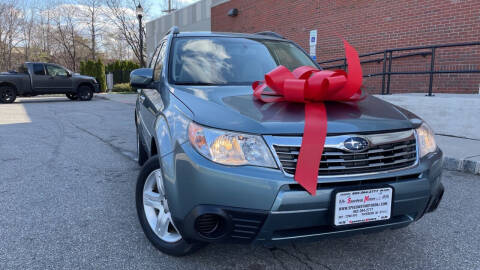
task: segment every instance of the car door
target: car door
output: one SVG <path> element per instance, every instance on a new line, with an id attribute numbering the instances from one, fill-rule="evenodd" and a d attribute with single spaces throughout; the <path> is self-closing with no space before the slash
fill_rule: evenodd
<path id="1" fill-rule="evenodd" d="M 72 77 L 71 77 L 69 72 L 64 68 L 56 65 L 50 64 L 45 64 L 46 68 L 47 74 L 49 77 L 51 90 L 55 93 L 62 93 L 71 92 L 72 88 Z"/>
<path id="2" fill-rule="evenodd" d="M 141 89 L 139 93 L 139 98 L 140 108 L 139 112 L 140 116 L 140 120 L 142 127 L 142 134 L 145 142 L 151 147 L 151 143 L 155 129 L 155 121 L 158 114 L 162 109 L 162 100 L 159 91 L 156 89 Z M 159 48 L 158 53 L 153 59 L 150 67 L 153 69 L 154 73 L 153 75 L 154 85 L 158 86 L 161 85 L 159 82 L 162 70 L 163 70 L 163 65 L 166 49 L 166 43 L 167 42 L 163 41 Z"/>
<path id="3" fill-rule="evenodd" d="M 34 92 L 39 94 L 41 93 L 45 93 L 49 92 L 49 85 L 51 82 L 50 78 L 47 74 L 45 69 L 45 65 L 41 63 L 33 63 L 32 65 L 32 69 L 31 78 L 32 88 Z"/>

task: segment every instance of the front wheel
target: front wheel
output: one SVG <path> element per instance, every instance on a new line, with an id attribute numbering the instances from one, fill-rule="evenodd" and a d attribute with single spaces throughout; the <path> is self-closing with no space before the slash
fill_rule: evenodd
<path id="1" fill-rule="evenodd" d="M 78 96 L 81 101 L 88 101 L 92 99 L 93 97 L 93 90 L 90 86 L 84 85 L 83 85 L 78 88 Z"/>
<path id="2" fill-rule="evenodd" d="M 16 92 L 14 88 L 10 86 L 3 86 L 1 87 L 0 88 L 0 103 L 12 103 L 15 101 L 16 97 Z"/>
<path id="3" fill-rule="evenodd" d="M 136 193 L 136 207 L 140 222 L 144 232 L 150 242 L 158 249 L 164 253 L 175 256 L 183 256 L 194 252 L 204 245 L 201 243 L 190 243 L 184 240 L 173 222 L 164 186 L 162 172 L 159 161 L 158 156 L 152 156 L 145 164 L 141 170 L 137 180 Z"/>
<path id="4" fill-rule="evenodd" d="M 140 131 L 137 126 L 136 138 L 137 136 L 137 160 L 139 165 L 141 166 L 147 161 L 148 157 L 148 156 L 147 152 L 146 152 L 142 142 Z"/>
<path id="5" fill-rule="evenodd" d="M 66 93 L 66 97 L 70 99 L 71 100 L 76 100 L 78 99 L 78 95 L 75 93 Z"/>

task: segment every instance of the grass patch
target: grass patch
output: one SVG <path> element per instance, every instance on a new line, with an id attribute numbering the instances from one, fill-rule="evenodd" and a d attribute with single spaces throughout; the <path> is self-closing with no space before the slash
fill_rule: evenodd
<path id="1" fill-rule="evenodd" d="M 114 84 L 112 91 L 112 92 L 119 93 L 136 93 L 135 89 L 132 88 L 129 83 L 120 83 L 118 84 Z"/>
<path id="2" fill-rule="evenodd" d="M 135 92 L 130 91 L 126 92 L 113 92 L 112 90 L 111 94 L 137 94 L 137 92 L 133 91 Z"/>

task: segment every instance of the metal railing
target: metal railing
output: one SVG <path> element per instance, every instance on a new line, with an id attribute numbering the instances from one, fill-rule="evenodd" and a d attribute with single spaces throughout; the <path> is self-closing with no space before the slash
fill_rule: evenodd
<path id="1" fill-rule="evenodd" d="M 361 64 L 374 63 L 372 62 L 382 63 L 383 61 L 382 72 L 378 73 L 364 74 L 364 77 L 369 77 L 382 76 L 382 95 L 390 94 L 391 75 L 410 75 L 429 74 L 428 96 L 433 96 L 433 82 L 434 74 L 456 74 L 460 73 L 464 74 L 469 73 L 480 73 L 480 69 L 456 70 L 435 70 L 435 58 L 437 49 L 442 48 L 476 46 L 480 46 L 480 42 L 470 42 L 468 43 L 462 43 L 446 44 L 422 46 L 388 49 L 382 51 L 378 51 L 365 54 L 359 55 L 360 59 L 377 55 L 383 55 L 383 57 L 361 61 Z M 430 69 L 422 71 L 406 71 L 392 72 L 392 65 L 393 59 L 406 58 L 416 56 L 421 56 L 426 57 L 430 55 L 431 56 L 430 61 Z M 347 65 L 345 58 L 338 58 L 320 62 L 318 63 L 325 69 L 330 69 L 341 68 L 346 69 Z M 406 54 L 393 56 L 393 52 L 406 52 L 414 51 L 417 50 L 425 50 L 421 52 L 408 53 Z M 340 64 L 328 66 L 323 65 L 337 62 L 344 62 Z"/>

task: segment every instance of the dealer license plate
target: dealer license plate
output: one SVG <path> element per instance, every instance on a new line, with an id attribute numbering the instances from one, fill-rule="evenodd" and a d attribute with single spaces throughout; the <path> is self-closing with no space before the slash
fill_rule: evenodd
<path id="1" fill-rule="evenodd" d="M 385 220 L 389 219 L 391 215 L 392 193 L 393 191 L 391 187 L 383 187 L 374 189 L 349 191 L 336 193 L 335 198 L 335 202 L 334 225 L 336 226 L 357 224 Z"/>

